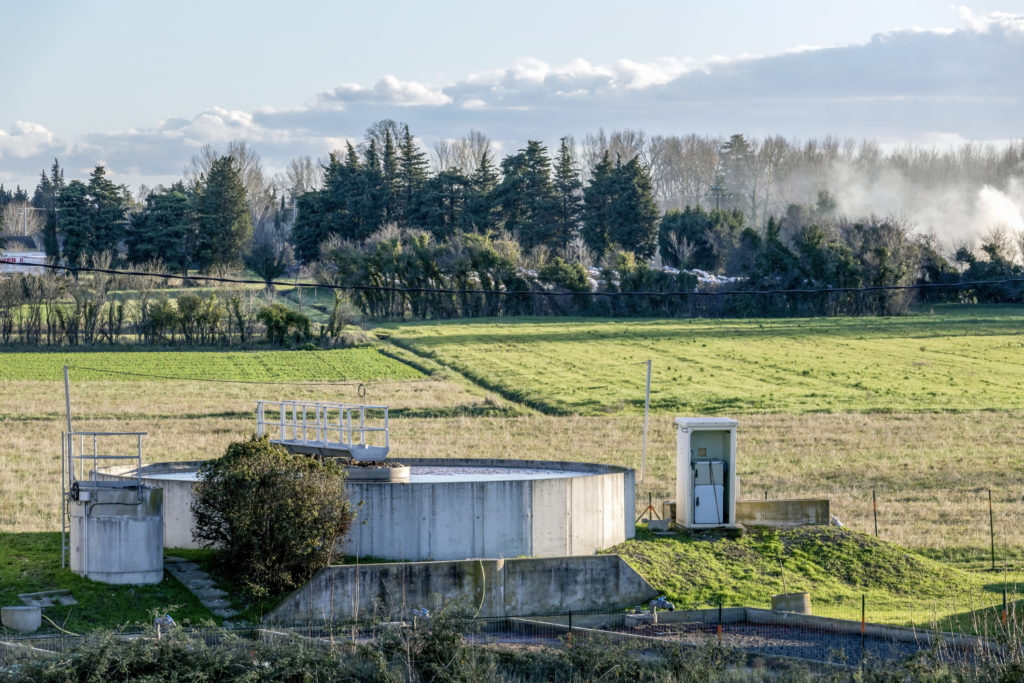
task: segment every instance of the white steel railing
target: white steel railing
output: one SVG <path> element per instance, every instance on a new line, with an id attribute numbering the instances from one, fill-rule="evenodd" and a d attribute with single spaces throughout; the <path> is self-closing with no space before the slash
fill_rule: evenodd
<path id="1" fill-rule="evenodd" d="M 318 402 L 288 401 L 262 401 L 257 401 L 257 436 L 268 435 L 272 442 L 346 450 L 356 459 L 380 460 L 386 456 L 389 449 L 389 419 L 387 406 Z M 379 434 L 383 436 L 382 445 Z"/>

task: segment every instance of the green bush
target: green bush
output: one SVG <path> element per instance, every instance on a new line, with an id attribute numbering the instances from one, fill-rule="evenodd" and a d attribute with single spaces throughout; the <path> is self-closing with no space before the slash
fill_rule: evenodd
<path id="1" fill-rule="evenodd" d="M 291 340 L 294 345 L 311 339 L 310 320 L 306 315 L 293 310 L 282 304 L 276 303 L 259 310 L 256 318 L 266 326 L 267 340 L 278 345 L 284 345 L 287 340 Z"/>
<path id="2" fill-rule="evenodd" d="M 192 536 L 207 547 L 216 546 L 223 550 L 215 560 L 222 574 L 240 582 L 255 596 L 278 593 L 301 585 L 329 561 L 336 542 L 347 533 L 353 517 L 345 491 L 343 468 L 335 463 L 292 453 L 263 437 L 230 444 L 223 457 L 201 465 L 192 510 L 196 520 Z"/>

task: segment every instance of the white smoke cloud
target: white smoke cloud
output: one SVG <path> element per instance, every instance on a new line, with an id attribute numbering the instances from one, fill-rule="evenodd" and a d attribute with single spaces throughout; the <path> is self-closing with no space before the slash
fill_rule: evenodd
<path id="1" fill-rule="evenodd" d="M 908 220 L 918 232 L 933 234 L 949 248 L 965 243 L 973 245 L 992 228 L 1003 227 L 1017 233 L 1024 232 L 1024 179 L 1017 177 L 1008 179 L 1005 191 L 985 184 L 981 186 L 955 182 L 931 185 L 912 181 L 898 170 L 890 168 L 876 174 L 867 174 L 853 163 L 838 163 L 830 169 L 826 183 L 833 191 L 839 213 L 850 217 L 881 216 L 895 216 Z"/>

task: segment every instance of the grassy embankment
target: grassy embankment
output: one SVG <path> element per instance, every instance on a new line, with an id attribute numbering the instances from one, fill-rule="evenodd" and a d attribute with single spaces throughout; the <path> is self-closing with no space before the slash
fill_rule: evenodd
<path id="1" fill-rule="evenodd" d="M 396 456 L 535 457 L 612 462 L 638 467 L 645 359 L 654 359 L 648 470 L 637 500 L 674 498 L 674 432 L 670 418 L 683 414 L 733 415 L 740 418 L 740 477 L 747 497 L 821 495 L 832 498 L 834 512 L 852 529 L 871 531 L 871 490 L 878 489 L 880 536 L 971 567 L 984 563 L 988 541 L 986 488 L 993 487 L 999 557 L 1018 558 L 1024 542 L 1019 500 L 1024 478 L 1021 453 L 1023 408 L 1015 390 L 1024 378 L 1021 350 L 1024 312 L 1001 306 L 883 319 L 628 321 L 550 320 L 457 322 L 384 326 L 381 349 L 414 362 L 422 374 L 367 349 L 328 352 L 40 353 L 0 354 L 0 427 L 7 437 L 0 447 L 0 532 L 39 531 L 59 528 L 59 435 L 64 417 L 60 365 L 71 364 L 76 429 L 148 431 L 143 451 L 147 461 L 202 459 L 218 455 L 228 443 L 254 430 L 254 402 L 260 398 L 359 401 L 354 380 L 367 383 L 366 401 L 392 406 L 392 445 Z M 237 379 L 270 384 L 210 383 L 94 373 L 86 366 L 184 378 Z"/>

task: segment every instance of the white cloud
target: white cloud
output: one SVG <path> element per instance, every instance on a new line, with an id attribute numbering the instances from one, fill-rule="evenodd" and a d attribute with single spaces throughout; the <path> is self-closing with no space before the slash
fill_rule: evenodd
<path id="1" fill-rule="evenodd" d="M 54 142 L 54 135 L 43 126 L 36 123 L 21 121 L 15 121 L 7 132 L 0 129 L 0 158 L 11 156 L 18 158 L 27 158 L 37 154 L 42 150 L 50 148 Z"/>
<path id="2" fill-rule="evenodd" d="M 959 18 L 968 29 L 977 33 L 987 33 L 995 29 L 1020 33 L 1024 33 L 1024 14 L 1014 14 L 1002 12 L 993 12 L 986 15 L 979 15 L 973 12 L 969 7 L 963 6 L 956 7 Z"/>
<path id="3" fill-rule="evenodd" d="M 441 106 L 451 102 L 451 98 L 435 87 L 413 81 L 402 81 L 391 75 L 387 75 L 370 88 L 366 88 L 357 84 L 343 84 L 322 95 L 317 102 L 329 105 L 335 103 L 354 103 L 401 106 Z"/>

